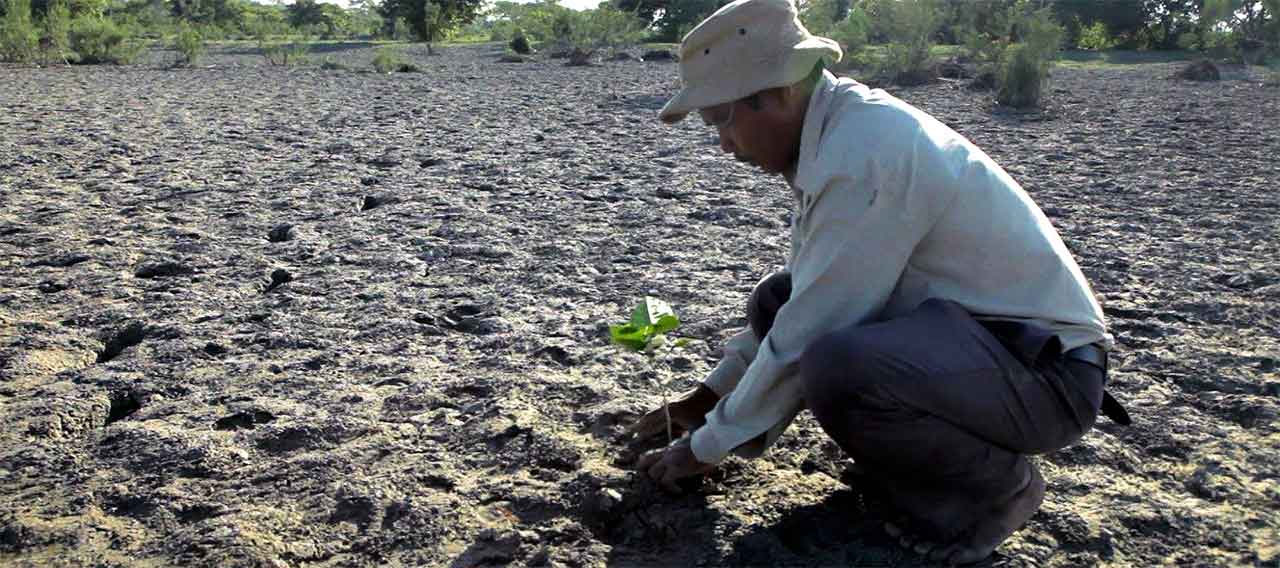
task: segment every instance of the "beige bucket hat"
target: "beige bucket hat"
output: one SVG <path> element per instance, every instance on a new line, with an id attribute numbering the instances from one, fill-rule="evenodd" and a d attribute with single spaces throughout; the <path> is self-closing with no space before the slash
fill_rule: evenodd
<path id="1" fill-rule="evenodd" d="M 794 0 L 738 0 L 720 8 L 686 35 L 681 44 L 679 69 L 682 88 L 660 111 L 659 116 L 664 123 L 676 123 L 693 111 L 740 99 L 770 88 L 792 85 L 808 75 L 819 58 L 827 58 L 829 64 L 840 61 L 843 52 L 836 41 L 812 35 L 800 22 Z"/>

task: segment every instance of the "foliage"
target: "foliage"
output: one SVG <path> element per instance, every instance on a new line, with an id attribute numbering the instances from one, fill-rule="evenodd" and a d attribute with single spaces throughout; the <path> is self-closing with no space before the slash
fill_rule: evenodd
<path id="1" fill-rule="evenodd" d="M 307 43 L 298 41 L 292 42 L 267 41 L 262 35 L 258 41 L 258 47 L 260 52 L 270 65 L 277 66 L 289 66 L 303 64 L 306 60 L 306 55 L 309 50 Z"/>
<path id="2" fill-rule="evenodd" d="M 174 64 L 178 66 L 194 66 L 198 60 L 204 53 L 206 49 L 206 45 L 200 31 L 189 25 L 184 23 L 180 28 L 174 39 L 174 49 L 179 53 L 179 58 Z"/>
<path id="3" fill-rule="evenodd" d="M 71 50 L 75 53 L 77 63 L 85 64 L 112 64 L 119 65 L 131 63 L 145 47 L 142 43 L 133 41 L 129 34 L 109 19 L 84 16 L 75 19 L 71 25 L 69 37 Z"/>
<path id="4" fill-rule="evenodd" d="M 1076 47 L 1084 50 L 1099 51 L 1110 49 L 1115 43 L 1109 34 L 1105 23 L 1101 21 L 1095 21 L 1093 24 L 1086 27 L 1080 27 L 1078 37 L 1075 42 Z"/>
<path id="5" fill-rule="evenodd" d="M 830 38 L 830 33 L 836 22 L 842 19 L 842 15 L 838 13 L 839 7 L 836 0 L 809 0 L 799 6 L 801 23 L 813 34 Z"/>
<path id="6" fill-rule="evenodd" d="M 518 54 L 525 55 L 529 54 L 533 51 L 528 40 L 520 29 L 516 28 L 513 36 L 509 44 L 512 51 Z"/>
<path id="7" fill-rule="evenodd" d="M 248 0 L 170 0 L 171 12 L 174 18 L 204 25 L 225 25 L 235 27 L 244 21 Z"/>
<path id="8" fill-rule="evenodd" d="M 39 35 L 32 21 L 30 0 L 5 0 L 5 15 L 0 21 L 0 61 L 19 62 L 29 62 L 34 59 L 38 43 Z"/>
<path id="9" fill-rule="evenodd" d="M 65 0 L 56 0 L 49 4 L 45 17 L 44 24 L 43 37 L 47 39 L 48 45 L 41 57 L 47 59 L 52 56 L 58 59 L 65 60 L 70 51 L 70 27 L 72 19 L 70 8 Z"/>
<path id="10" fill-rule="evenodd" d="M 372 63 L 373 68 L 380 73 L 390 73 L 397 70 L 400 66 L 406 63 L 400 50 L 393 47 L 388 46 L 378 48 Z"/>
<path id="11" fill-rule="evenodd" d="M 482 5 L 482 0 L 384 0 L 377 8 L 388 27 L 395 27 L 398 19 L 402 18 L 407 24 L 414 38 L 429 43 L 445 38 L 448 32 L 468 23 L 476 18 Z"/>
<path id="12" fill-rule="evenodd" d="M 654 348 L 661 344 L 665 333 L 673 330 L 680 325 L 680 321 L 669 304 L 656 298 L 646 296 L 633 311 L 630 321 L 624 324 L 609 326 L 610 335 L 613 342 L 635 351 L 642 351 Z"/>
<path id="13" fill-rule="evenodd" d="M 1021 108 L 1038 106 L 1041 102 L 1044 85 L 1048 78 L 1050 65 L 1056 57 L 1065 34 L 1063 28 L 1054 21 L 1052 13 L 1049 9 L 1044 8 L 1023 15 L 1016 22 L 1022 31 L 1022 42 L 1010 45 L 1006 50 L 1000 66 L 997 100 L 1000 104 Z"/>
<path id="14" fill-rule="evenodd" d="M 729 3 L 729 0 L 613 0 L 613 6 L 620 11 L 632 14 L 654 30 L 651 41 L 666 42 L 678 42 L 696 25 L 719 8 Z"/>
<path id="15" fill-rule="evenodd" d="M 606 5 L 594 10 L 571 12 L 572 16 L 567 19 L 568 29 L 568 41 L 571 46 L 586 49 L 613 47 L 638 43 L 643 32 L 643 24 L 631 14 L 623 12 Z"/>
<path id="16" fill-rule="evenodd" d="M 997 99 L 1000 104 L 1021 108 L 1037 106 L 1041 99 L 1043 80 L 1041 68 L 1032 49 L 1025 43 L 1018 43 L 1008 46 L 999 78 L 1000 86 Z"/>
<path id="17" fill-rule="evenodd" d="M 835 22 L 828 36 L 840 44 L 847 59 L 853 60 L 868 43 L 868 34 L 870 26 L 870 21 L 865 11 L 860 8 L 853 8 L 847 12 L 846 18 Z"/>
<path id="18" fill-rule="evenodd" d="M 931 52 L 934 36 L 940 23 L 939 14 L 932 0 L 899 0 L 881 7 L 887 20 L 879 23 L 891 41 L 877 66 L 879 75 L 890 81 L 907 84 L 924 82 L 931 78 L 933 63 Z"/>

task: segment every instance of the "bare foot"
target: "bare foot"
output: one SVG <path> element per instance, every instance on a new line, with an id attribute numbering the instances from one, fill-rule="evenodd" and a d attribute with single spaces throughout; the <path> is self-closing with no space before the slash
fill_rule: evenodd
<path id="1" fill-rule="evenodd" d="M 1032 466 L 1031 477 L 1026 486 L 1007 501 L 993 508 L 988 515 L 980 519 L 957 539 L 948 545 L 934 548 L 929 553 L 930 559 L 951 564 L 965 564 L 979 561 L 990 555 L 1003 541 L 1020 528 L 1039 509 L 1044 497 L 1046 484 L 1039 472 Z"/>

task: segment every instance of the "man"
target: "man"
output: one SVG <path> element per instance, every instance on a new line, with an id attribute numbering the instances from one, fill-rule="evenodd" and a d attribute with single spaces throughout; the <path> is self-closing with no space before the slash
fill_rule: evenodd
<path id="1" fill-rule="evenodd" d="M 670 406 L 672 421 L 692 434 L 641 458 L 637 466 L 665 487 L 678 491 L 675 480 L 707 473 L 730 453 L 759 457 L 804 407 L 854 460 L 866 479 L 878 486 L 902 518 L 885 526 L 889 533 L 937 562 L 966 563 L 983 559 L 1039 509 L 1046 484 L 1026 455 L 1054 451 L 1078 440 L 1093 425 L 1104 396 L 1106 353 L 1112 342 L 1088 283 L 1050 222 L 1015 181 L 971 142 L 925 113 L 888 94 L 826 72 L 823 65 L 841 59 L 837 43 L 810 35 L 799 22 L 792 0 L 739 0 L 718 10 L 685 37 L 681 47 L 682 90 L 660 111 L 661 120 L 672 123 L 695 111 L 720 135 L 722 151 L 787 179 L 795 198 L 787 270 L 761 280 L 748 303 L 749 328 L 727 341 L 724 358 L 699 388 Z M 665 430 L 664 412 L 656 409 L 631 428 L 642 438 Z"/>

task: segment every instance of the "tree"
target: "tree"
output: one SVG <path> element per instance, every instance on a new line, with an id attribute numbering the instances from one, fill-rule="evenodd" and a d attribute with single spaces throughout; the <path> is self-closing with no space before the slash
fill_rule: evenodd
<path id="1" fill-rule="evenodd" d="M 243 16 L 246 11 L 245 0 L 172 0 L 171 9 L 172 14 L 175 18 L 201 24 L 221 25 L 226 24 L 238 26 L 243 20 Z"/>
<path id="2" fill-rule="evenodd" d="M 680 41 L 686 33 L 719 8 L 729 3 L 729 0 L 615 0 L 614 5 L 620 11 L 634 13 L 644 22 L 651 23 L 655 31 L 655 39 L 661 41 Z"/>
<path id="3" fill-rule="evenodd" d="M 429 50 L 431 43 L 445 37 L 447 33 L 474 20 L 482 7 L 482 0 L 384 0 L 378 9 L 387 27 L 391 27 L 397 19 L 401 18 L 408 23 L 415 39 L 426 42 Z"/>

